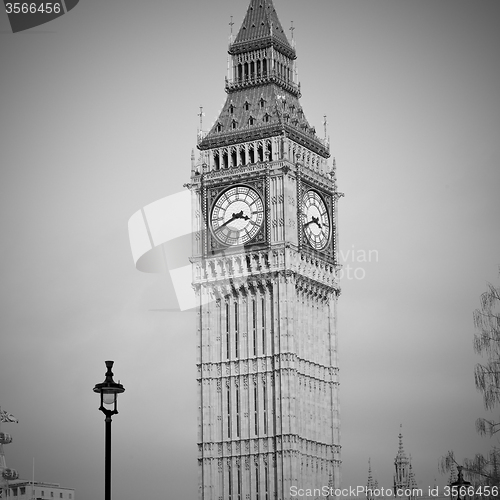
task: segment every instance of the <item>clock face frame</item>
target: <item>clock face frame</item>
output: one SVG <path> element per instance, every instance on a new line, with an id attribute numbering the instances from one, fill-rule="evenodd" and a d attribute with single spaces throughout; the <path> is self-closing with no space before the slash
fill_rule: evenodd
<path id="1" fill-rule="evenodd" d="M 210 228 L 213 235 L 216 240 L 224 245 L 232 246 L 244 244 L 251 241 L 259 232 L 264 223 L 264 204 L 262 199 L 258 192 L 251 187 L 246 185 L 236 185 L 225 190 L 218 196 L 212 207 L 210 215 Z"/>
<path id="2" fill-rule="evenodd" d="M 303 196 L 303 208 L 302 215 L 303 223 L 302 227 L 307 241 L 315 250 L 322 250 L 326 248 L 330 239 L 331 225 L 328 209 L 323 199 L 318 192 L 312 189 L 308 189 Z"/>

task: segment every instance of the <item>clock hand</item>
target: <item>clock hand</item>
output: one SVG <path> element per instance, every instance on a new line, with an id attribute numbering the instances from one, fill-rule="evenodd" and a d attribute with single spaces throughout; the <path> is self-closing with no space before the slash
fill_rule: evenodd
<path id="1" fill-rule="evenodd" d="M 234 219 L 239 218 L 247 220 L 250 218 L 246 215 L 245 216 L 242 209 L 241 211 L 237 213 L 233 213 L 233 217 Z"/>
<path id="2" fill-rule="evenodd" d="M 233 213 L 231 218 L 229 219 L 218 227 L 217 230 L 219 230 L 231 222 L 237 219 L 242 218 L 248 221 L 249 217 L 243 214 L 243 210 L 241 210 L 241 211 L 237 213 Z"/>
<path id="3" fill-rule="evenodd" d="M 305 224 L 304 223 L 304 227 L 308 226 L 309 224 L 314 223 L 321 229 L 322 226 L 321 225 L 319 222 L 319 218 L 312 216 L 310 221 Z"/>
<path id="4" fill-rule="evenodd" d="M 310 221 L 316 223 L 319 228 L 321 229 L 321 224 L 319 222 L 319 218 L 312 216 L 312 221 Z"/>
<path id="5" fill-rule="evenodd" d="M 217 231 L 221 229 L 228 224 L 234 220 L 235 220 L 236 216 L 235 218 L 233 214 L 233 217 L 232 217 L 222 224 L 216 229 Z"/>

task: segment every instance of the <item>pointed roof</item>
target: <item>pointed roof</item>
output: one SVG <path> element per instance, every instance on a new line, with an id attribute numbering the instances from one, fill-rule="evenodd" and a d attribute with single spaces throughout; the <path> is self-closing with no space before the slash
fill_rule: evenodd
<path id="1" fill-rule="evenodd" d="M 271 0 L 251 0 L 245 17 L 234 42 L 230 48 L 230 53 L 234 54 L 243 51 L 250 45 L 275 45 L 291 57 L 295 58 L 295 51 L 290 44 L 283 29 L 273 4 Z"/>
<path id="2" fill-rule="evenodd" d="M 413 490 L 417 488 L 417 484 L 413 470 L 411 460 L 411 454 L 410 456 L 409 470 L 408 483 L 408 487 Z"/>
<path id="3" fill-rule="evenodd" d="M 369 457 L 368 465 L 369 463 L 368 472 L 368 480 L 365 492 L 366 494 L 366 499 L 369 500 L 376 500 L 378 492 L 375 490 L 379 490 L 378 481 L 373 477 L 372 472 L 371 464 L 371 460 Z"/>
<path id="4" fill-rule="evenodd" d="M 289 43 L 280 22 L 275 9 L 271 0 L 251 0 L 251 1 L 241 27 L 234 43 L 238 43 L 246 41 L 251 41 L 270 36 L 275 36 L 288 46 Z"/>
<path id="5" fill-rule="evenodd" d="M 296 55 L 285 34 L 271 0 L 251 0 L 248 9 L 240 29 L 229 50 L 233 63 L 233 75 L 226 79 L 227 99 L 215 122 L 207 133 L 200 133 L 197 148 L 203 150 L 224 147 L 248 141 L 260 140 L 279 135 L 283 135 L 325 158 L 330 156 L 328 144 L 317 136 L 315 128 L 310 125 L 299 102 L 300 94 L 300 85 L 295 82 L 293 61 Z M 273 62 L 277 52 L 284 56 L 285 64 L 275 66 Z M 249 53 L 248 62 L 246 58 L 239 55 Z"/>
<path id="6" fill-rule="evenodd" d="M 395 463 L 407 463 L 408 459 L 405 454 L 403 447 L 402 425 L 403 424 L 400 424 L 400 432 L 398 437 L 399 439 L 399 446 L 397 455 L 395 459 Z"/>
<path id="7" fill-rule="evenodd" d="M 399 446 L 397 455 L 394 461 L 395 466 L 394 481 L 394 492 L 395 496 L 402 496 L 410 500 L 415 500 L 415 496 L 412 492 L 408 495 L 397 494 L 397 490 L 404 490 L 415 491 L 417 487 L 417 484 L 413 470 L 411 460 L 411 454 L 409 457 L 405 454 L 403 446 L 402 425 L 400 425 L 399 442 Z"/>
<path id="8" fill-rule="evenodd" d="M 371 464 L 371 460 L 370 457 L 368 463 L 369 465 L 368 470 L 368 474 L 367 489 L 369 490 L 373 490 L 374 488 L 374 482 L 372 474 Z"/>

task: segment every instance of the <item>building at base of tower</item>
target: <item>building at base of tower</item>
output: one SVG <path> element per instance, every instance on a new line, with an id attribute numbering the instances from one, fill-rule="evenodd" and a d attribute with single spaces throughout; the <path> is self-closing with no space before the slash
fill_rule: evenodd
<path id="1" fill-rule="evenodd" d="M 34 482 L 26 480 L 9 481 L 9 494 L 8 498 L 16 498 L 19 500 L 43 500 L 52 499 L 75 500 L 75 490 L 72 488 L 61 487 L 59 483 L 54 483 L 35 481 Z"/>
<path id="2" fill-rule="evenodd" d="M 299 101 L 301 94 L 295 68 L 296 51 L 285 35 L 271 0 L 251 0 L 240 30 L 229 46 L 230 66 L 226 85 L 227 99 L 219 116 L 209 132 L 200 131 L 198 141 L 199 159 L 193 159 L 190 183 L 193 207 L 193 283 L 199 304 L 197 330 L 199 499 L 204 500 L 266 500 L 291 498 L 291 490 L 340 487 L 340 461 L 336 305 L 340 291 L 337 261 L 337 203 L 341 194 L 336 190 L 335 163 L 330 161 L 329 142 L 318 137 L 306 118 Z"/>

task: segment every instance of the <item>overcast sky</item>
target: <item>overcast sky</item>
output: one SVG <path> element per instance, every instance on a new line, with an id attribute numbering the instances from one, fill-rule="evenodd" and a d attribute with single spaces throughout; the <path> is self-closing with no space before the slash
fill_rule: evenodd
<path id="1" fill-rule="evenodd" d="M 178 306 L 168 278 L 135 270 L 128 238 L 127 220 L 143 206 L 180 190 L 189 179 L 191 150 L 196 145 L 199 105 L 205 109 L 205 129 L 214 122 L 223 103 L 230 15 L 239 29 L 248 5 L 248 0 L 175 1 L 82 0 L 71 12 L 46 25 L 13 35 L 6 14 L 0 12 L 0 166 L 0 406 L 18 417 L 20 424 L 3 424 L 1 429 L 14 435 L 13 443 L 5 447 L 8 464 L 29 480 L 35 457 L 35 478 L 76 488 L 76 500 L 103 498 L 104 422 L 93 386 L 104 379 L 105 359 L 115 360 L 114 375 L 126 388 L 113 421 L 113 496 L 123 500 L 197 498 L 196 442 L 195 314 L 172 311 Z M 345 193 L 339 204 L 339 240 L 344 263 L 364 279 L 343 279 L 338 318 L 342 444 L 342 486 L 366 485 L 369 456 L 375 478 L 385 487 L 391 486 L 400 423 L 419 487 L 447 483 L 437 470 L 438 459 L 452 448 L 460 459 L 498 444 L 475 434 L 474 419 L 484 414 L 481 395 L 474 388 L 473 313 L 488 282 L 499 283 L 500 245 L 500 135 L 499 2 L 492 0 L 274 0 L 283 28 L 294 22 L 304 113 L 321 136 L 323 115 L 327 114 L 332 156 L 336 157 L 339 190 Z M 371 250 L 371 262 L 359 262 L 359 256 Z"/>

